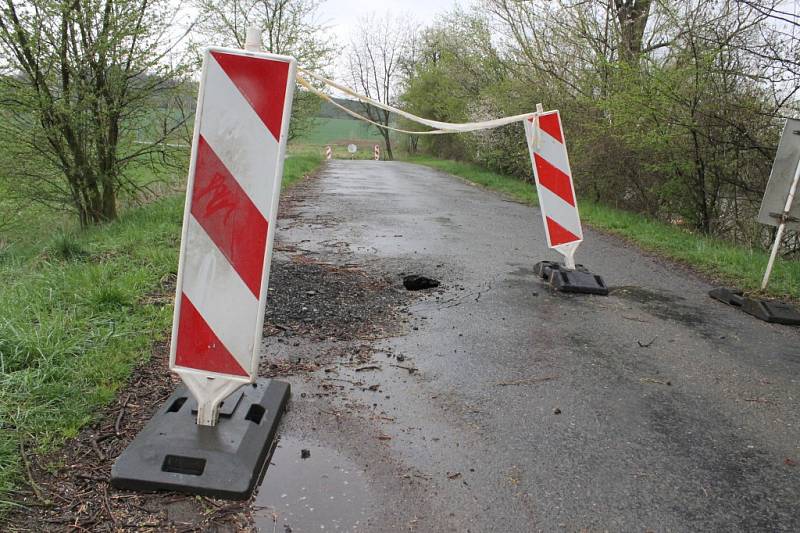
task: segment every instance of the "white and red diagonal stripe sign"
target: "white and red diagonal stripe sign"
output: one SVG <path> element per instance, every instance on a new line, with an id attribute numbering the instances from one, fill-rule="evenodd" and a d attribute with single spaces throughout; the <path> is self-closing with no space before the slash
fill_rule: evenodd
<path id="1" fill-rule="evenodd" d="M 538 115 L 538 128 L 536 122 L 537 118 L 531 117 L 524 122 L 527 141 L 532 161 L 539 201 L 549 247 L 571 256 L 574 249 L 583 239 L 582 229 L 576 202 L 573 182 L 559 112 L 553 111 Z"/>
<path id="2" fill-rule="evenodd" d="M 170 368 L 179 372 L 250 381 L 256 378 L 267 291 L 267 283 L 295 75 L 295 64 L 292 58 L 227 49 L 210 49 L 205 56 L 196 119 L 185 211 L 172 338 Z"/>

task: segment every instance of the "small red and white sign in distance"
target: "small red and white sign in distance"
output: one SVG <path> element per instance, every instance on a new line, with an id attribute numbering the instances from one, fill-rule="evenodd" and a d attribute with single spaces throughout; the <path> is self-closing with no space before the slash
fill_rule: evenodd
<path id="1" fill-rule="evenodd" d="M 169 368 L 178 373 L 198 400 L 198 423 L 208 425 L 216 423 L 218 403 L 244 383 L 253 382 L 257 376 L 269 272 L 295 79 L 296 64 L 293 58 L 236 49 L 212 48 L 205 53 L 190 164 L 177 285 Z"/>
<path id="2" fill-rule="evenodd" d="M 567 268 L 574 268 L 574 251 L 583 239 L 581 223 L 577 206 L 575 192 L 559 112 L 552 111 L 524 120 L 525 131 L 532 162 L 541 211 L 549 247 L 557 250 L 565 256 Z"/>
<path id="3" fill-rule="evenodd" d="M 375 146 L 374 144 L 374 159 L 375 161 L 379 161 L 380 159 L 380 146 L 376 144 Z"/>

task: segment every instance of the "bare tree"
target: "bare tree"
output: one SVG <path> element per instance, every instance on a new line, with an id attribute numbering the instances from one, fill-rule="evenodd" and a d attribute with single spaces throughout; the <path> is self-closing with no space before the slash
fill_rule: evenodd
<path id="1" fill-rule="evenodd" d="M 266 51 L 277 54 L 293 56 L 301 67 L 322 74 L 332 65 L 335 49 L 335 44 L 326 25 L 318 20 L 318 9 L 323 2 L 319 0 L 193 0 L 201 15 L 194 40 L 197 45 L 220 45 L 244 48 L 247 27 L 256 26 L 262 30 L 263 45 Z M 289 137 L 294 139 L 305 131 L 319 108 L 319 99 L 314 95 L 300 88 L 295 93 Z"/>
<path id="2" fill-rule="evenodd" d="M 182 89 L 180 68 L 170 65 L 171 44 L 167 37 L 175 9 L 165 0 L 27 0 L 23 2 L 6 0 L 0 11 L 0 58 L 6 72 L 0 78 L 0 136 L 3 142 L 3 170 L 14 192 L 54 207 L 68 207 L 75 211 L 83 226 L 116 218 L 118 192 L 142 185 L 125 174 L 125 169 L 164 151 L 163 140 L 183 126 L 186 117 L 174 111 L 176 94 Z M 149 128 L 155 136 L 149 144 L 134 144 L 136 129 Z"/>
<path id="3" fill-rule="evenodd" d="M 408 17 L 396 17 L 388 12 L 383 18 L 371 13 L 360 20 L 351 40 L 349 59 L 349 72 L 353 83 L 365 96 L 385 104 L 393 104 L 403 73 L 404 60 L 413 40 L 413 33 Z M 364 111 L 368 118 L 379 124 L 390 126 L 391 113 L 367 104 L 363 104 Z M 388 159 L 393 159 L 390 132 L 383 128 L 378 128 L 384 140 Z"/>

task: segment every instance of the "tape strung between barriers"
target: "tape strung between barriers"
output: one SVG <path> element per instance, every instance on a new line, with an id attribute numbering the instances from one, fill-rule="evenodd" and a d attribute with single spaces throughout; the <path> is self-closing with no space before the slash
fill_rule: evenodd
<path id="1" fill-rule="evenodd" d="M 435 121 L 420 117 L 362 95 L 347 87 L 302 68 L 298 68 L 298 71 L 355 98 L 363 103 L 394 113 L 412 121 L 436 129 L 429 131 L 411 131 L 380 124 L 349 109 L 333 100 L 330 96 L 312 86 L 308 81 L 298 75 L 297 80 L 301 85 L 355 118 L 362 120 L 384 129 L 415 135 L 432 135 L 469 132 L 496 128 L 533 117 L 535 125 L 534 134 L 538 139 L 538 119 L 542 111 L 528 113 L 486 121 L 457 124 Z"/>
<path id="2" fill-rule="evenodd" d="M 520 121 L 524 122 L 537 188 L 542 199 L 542 191 L 553 187 L 553 183 L 543 188 L 538 174 L 543 171 L 552 182 L 554 172 L 539 168 L 539 157 L 547 164 L 547 159 L 541 156 L 542 142 L 540 118 L 545 115 L 553 115 L 557 122 L 558 138 L 553 140 L 563 152 L 563 162 L 566 166 L 564 170 L 551 165 L 554 171 L 562 175 L 554 177 L 556 182 L 562 182 L 565 178 L 569 185 L 571 201 L 566 201 L 562 194 L 561 199 L 570 205 L 578 224 L 578 234 L 571 234 L 547 215 L 544 202 L 540 204 L 549 246 L 564 256 L 565 260 L 563 269 L 556 263 L 545 261 L 538 263 L 535 267 L 542 267 L 540 274 L 543 278 L 548 277 L 550 285 L 563 292 L 571 292 L 607 295 L 608 289 L 601 277 L 590 272 L 584 268 L 576 269 L 574 254 L 577 247 L 583 240 L 579 217 L 574 199 L 574 189 L 565 146 L 563 140 L 561 121 L 558 111 L 545 112 L 541 104 L 537 104 L 534 112 L 486 121 L 459 124 L 447 123 L 425 119 L 362 95 L 347 87 L 302 68 L 298 68 L 298 72 L 336 89 L 361 102 L 401 116 L 409 120 L 436 129 L 429 131 L 411 131 L 380 124 L 340 104 L 327 94 L 313 86 L 310 82 L 297 74 L 296 81 L 312 92 L 354 118 L 358 119 L 384 129 L 412 135 L 431 135 L 468 132 L 495 128 Z M 554 245 L 551 241 L 551 222 L 569 234 L 572 239 Z M 548 147 L 547 152 L 552 156 L 553 147 L 551 142 L 544 142 Z M 555 211 L 563 215 L 563 205 Z M 548 268 L 547 276 L 543 275 Z"/>

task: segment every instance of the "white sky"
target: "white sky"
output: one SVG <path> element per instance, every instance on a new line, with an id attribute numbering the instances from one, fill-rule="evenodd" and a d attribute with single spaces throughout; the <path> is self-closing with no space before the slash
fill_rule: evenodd
<path id="1" fill-rule="evenodd" d="M 405 0 L 401 1 L 393 0 L 327 0 L 320 7 L 320 21 L 328 23 L 335 34 L 340 46 L 345 46 L 349 41 L 350 32 L 357 24 L 359 18 L 366 14 L 373 12 L 382 14 L 388 11 L 397 14 L 410 14 L 415 20 L 424 25 L 432 21 L 437 14 L 447 11 L 458 5 L 468 5 L 467 0 Z"/>
<path id="2" fill-rule="evenodd" d="M 346 49 L 349 44 L 351 33 L 358 24 L 359 19 L 371 13 L 381 16 L 388 12 L 397 16 L 409 16 L 422 27 L 434 21 L 437 15 L 451 10 L 457 6 L 467 7 L 472 0 L 326 0 L 319 7 L 318 22 L 329 26 L 330 30 L 334 35 L 338 47 L 343 54 L 335 59 L 333 67 L 333 75 L 340 81 L 346 81 L 347 76 Z"/>

